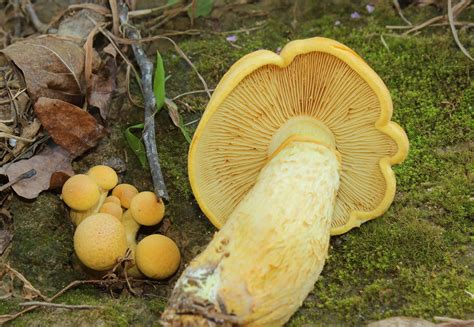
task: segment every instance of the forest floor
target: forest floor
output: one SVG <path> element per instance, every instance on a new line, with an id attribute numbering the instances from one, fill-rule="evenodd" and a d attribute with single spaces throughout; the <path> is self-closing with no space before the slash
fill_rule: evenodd
<path id="1" fill-rule="evenodd" d="M 415 34 L 400 37 L 401 31 L 387 29 L 385 25 L 405 25 L 395 10 L 385 2 L 377 1 L 373 13 L 366 12 L 366 1 L 319 1 L 317 5 L 307 6 L 250 4 L 238 6 L 196 21 L 194 28 L 201 30 L 197 35 L 181 36 L 174 38 L 212 89 L 228 68 L 243 55 L 259 49 L 277 50 L 291 40 L 319 36 L 336 39 L 353 49 L 379 74 L 390 90 L 394 106 L 393 119 L 404 128 L 410 141 L 410 151 L 406 162 L 394 168 L 397 179 L 397 192 L 393 204 L 383 216 L 343 235 L 332 237 L 328 260 L 314 290 L 287 326 L 359 325 L 393 316 L 410 316 L 432 320 L 437 316 L 465 319 L 474 319 L 474 279 L 472 201 L 470 194 L 473 172 L 472 130 L 474 97 L 474 64 L 458 49 L 448 25 L 427 27 Z M 1 259 L 19 271 L 44 294 L 51 295 L 75 280 L 89 278 L 80 268 L 73 254 L 72 240 L 73 228 L 58 194 L 45 192 L 34 201 L 27 201 L 15 196 L 10 207 L 14 223 L 13 242 Z M 158 321 L 176 277 L 150 285 L 135 285 L 142 295 L 134 297 L 125 287 L 109 290 L 94 285 L 75 287 L 57 299 L 57 303 L 98 305 L 102 308 L 94 310 L 38 309 L 14 319 L 11 325 L 24 326 L 126 326 L 159 325 Z M 175 239 L 182 253 L 183 261 L 180 270 L 208 243 L 216 230 L 201 212 L 193 197 L 187 178 L 187 142 L 180 129 L 174 126 L 166 111 L 162 110 L 157 117 L 157 134 L 158 150 L 170 196 L 164 223 L 146 233 L 158 231 Z M 121 181 L 132 183 L 142 190 L 152 189 L 150 178 L 127 145 L 123 134 L 124 128 L 142 121 L 142 111 L 128 103 L 124 88 L 118 88 L 107 123 L 109 134 L 101 143 L 74 163 L 75 172 L 80 172 L 115 157 L 127 161 L 127 171 L 121 175 Z M 158 48 L 162 54 L 168 79 L 166 86 L 168 97 L 203 88 L 196 74 L 181 57 L 163 40 L 146 44 L 147 53 L 152 57 Z M 180 112 L 186 123 L 199 119 L 209 99 L 202 93 L 181 97 Z M 411 6 L 403 10 L 405 16 L 415 24 L 441 14 L 437 8 Z M 20 311 L 21 296 L 0 300 L 0 315 Z M 471 29 L 459 31 L 460 40 L 470 53 L 474 55 L 474 34 Z M 166 28 L 185 30 L 190 22 L 186 17 L 177 18 Z M 474 6 L 464 11 L 458 20 L 474 22 Z M 191 123 L 185 127 L 191 136 L 197 124 Z M 353 11 L 361 14 L 359 19 L 350 18 Z M 236 35 L 236 40 L 228 41 L 227 37 Z"/>

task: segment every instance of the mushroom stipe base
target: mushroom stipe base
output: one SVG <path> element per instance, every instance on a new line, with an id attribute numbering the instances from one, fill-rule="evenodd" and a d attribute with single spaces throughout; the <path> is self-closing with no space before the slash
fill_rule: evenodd
<path id="1" fill-rule="evenodd" d="M 191 262 L 175 286 L 168 308 L 163 315 L 163 323 L 175 326 L 187 325 L 192 326 L 232 325 L 236 323 L 252 326 L 275 326 L 284 324 L 300 306 L 313 287 L 324 265 L 328 250 L 331 223 L 336 195 L 339 185 L 339 161 L 332 150 L 318 143 L 293 141 L 278 152 L 261 171 L 255 184 L 231 215 L 228 221 L 216 235 L 204 252 Z"/>

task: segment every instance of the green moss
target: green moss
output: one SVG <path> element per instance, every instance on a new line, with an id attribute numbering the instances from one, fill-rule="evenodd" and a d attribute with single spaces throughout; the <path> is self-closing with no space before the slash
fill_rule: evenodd
<path id="1" fill-rule="evenodd" d="M 62 203 L 56 194 L 44 193 L 38 197 L 36 201 L 26 202 L 15 198 L 11 206 L 15 227 L 11 253 L 9 258 L 14 268 L 22 272 L 29 281 L 47 294 L 53 292 L 59 287 L 63 287 L 73 280 L 85 276 L 72 268 L 72 226 L 68 219 Z"/>
<path id="2" fill-rule="evenodd" d="M 70 291 L 64 295 L 58 300 L 62 303 L 75 305 L 84 304 L 97 307 L 97 309 L 83 310 L 48 309 L 38 310 L 28 314 L 19 319 L 15 320 L 15 325 L 20 326 L 79 326 L 97 325 L 114 326 L 127 326 L 131 325 L 150 326 L 160 326 L 158 321 L 166 302 L 164 298 L 153 298 L 145 297 L 139 298 L 123 295 L 116 299 L 110 296 L 106 293 L 101 294 L 94 289 L 84 288 Z"/>
<path id="3" fill-rule="evenodd" d="M 291 39 L 319 36 L 334 38 L 348 45 L 361 55 L 386 83 L 392 95 L 394 106 L 394 119 L 406 130 L 410 141 L 410 152 L 406 162 L 395 168 L 398 190 L 394 203 L 385 215 L 331 241 L 330 255 L 322 275 L 301 308 L 291 320 L 289 326 L 361 325 L 368 321 L 399 315 L 422 317 L 447 316 L 455 318 L 474 318 L 471 299 L 465 290 L 473 293 L 474 265 L 472 257 L 474 228 L 471 217 L 474 213 L 469 191 L 474 159 L 469 141 L 472 137 L 474 92 L 474 66 L 457 48 L 447 27 L 432 28 L 422 31 L 420 35 L 402 38 L 390 35 L 384 26 L 388 24 L 401 25 L 400 17 L 387 5 L 378 5 L 374 14 L 368 16 L 364 10 L 365 2 L 340 0 L 336 5 L 320 1 L 302 17 L 268 17 L 262 29 L 239 35 L 234 48 L 221 34 L 207 33 L 183 39 L 178 43 L 213 89 L 228 68 L 244 54 L 259 49 L 275 50 Z M 11 211 L 27 215 L 15 215 L 15 235 L 10 261 L 41 289 L 51 292 L 72 279 L 85 277 L 72 267 L 71 225 L 65 220 L 61 203 L 54 195 L 44 194 L 34 203 L 15 201 Z M 147 232 L 163 232 L 177 241 L 186 264 L 200 251 L 212 236 L 214 229 L 201 213 L 192 196 L 187 177 L 187 143 L 180 131 L 173 124 L 163 109 L 157 117 L 157 139 L 160 158 L 171 198 L 166 211 L 167 223 Z M 107 325 L 154 325 L 165 304 L 164 300 L 173 285 L 173 279 L 160 289 L 152 292 L 156 297 L 145 296 L 136 298 L 121 294 L 116 300 L 98 288 L 82 288 L 66 293 L 60 300 L 66 303 L 102 305 L 104 309 L 84 312 L 39 310 L 14 321 L 19 325 L 75 325 L 96 323 Z M 121 179 L 145 189 L 151 188 L 148 171 L 142 169 L 123 139 L 123 128 L 142 121 L 142 110 L 127 108 L 122 112 L 112 112 L 111 136 L 101 155 L 92 153 L 84 157 L 77 167 L 84 169 L 110 156 L 123 156 L 124 148 L 128 157 L 128 169 Z M 163 52 L 167 75 L 171 76 L 166 85 L 169 97 L 203 88 L 195 73 L 181 57 L 171 50 Z M 190 122 L 199 118 L 208 100 L 205 94 L 182 97 L 177 103 L 185 121 Z M 415 23 L 438 14 L 434 8 L 418 9 L 412 6 L 404 12 Z M 474 37 L 460 30 L 460 38 L 470 52 L 474 53 Z M 17 299 L 0 304 L 0 313 L 12 312 L 18 305 Z M 352 21 L 349 14 L 354 11 L 364 12 L 362 20 Z M 474 20 L 474 9 L 463 12 L 463 20 Z M 234 28 L 231 22 L 225 22 L 226 28 Z M 388 49 L 381 42 L 382 33 Z M 335 27 L 335 20 L 340 20 L 342 24 Z"/>

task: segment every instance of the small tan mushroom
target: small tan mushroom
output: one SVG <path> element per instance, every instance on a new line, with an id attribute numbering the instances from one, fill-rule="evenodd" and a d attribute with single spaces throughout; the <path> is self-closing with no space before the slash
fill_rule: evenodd
<path id="1" fill-rule="evenodd" d="M 113 195 L 110 195 L 109 197 L 108 195 L 104 201 L 104 203 L 108 203 L 109 202 L 114 203 L 120 206 L 121 206 L 121 203 L 119 198 Z"/>
<path id="2" fill-rule="evenodd" d="M 105 213 L 110 214 L 117 218 L 119 221 L 123 221 L 122 220 L 123 211 L 121 206 L 115 203 L 111 202 L 107 202 L 102 205 L 103 206 L 99 209 L 99 213 Z"/>
<path id="3" fill-rule="evenodd" d="M 104 190 L 108 191 L 112 189 L 117 185 L 118 181 L 118 177 L 115 171 L 110 167 L 103 165 L 98 165 L 93 167 L 89 170 L 87 174 Z"/>
<path id="4" fill-rule="evenodd" d="M 127 275 L 132 277 L 139 278 L 143 276 L 138 269 L 136 263 L 136 245 L 137 247 L 136 239 L 137 233 L 140 228 L 140 226 L 132 216 L 132 215 L 129 209 L 123 213 L 122 220 L 122 224 L 124 225 L 126 234 L 128 249 L 131 251 L 130 256 L 132 259 L 132 261 L 128 263 L 127 270 Z"/>
<path id="5" fill-rule="evenodd" d="M 62 198 L 65 203 L 71 208 L 75 210 L 82 211 L 87 210 L 94 206 L 99 201 L 100 195 L 99 187 L 98 186 L 93 179 L 86 175 L 82 174 L 78 174 L 69 178 L 64 184 L 62 190 Z"/>
<path id="6" fill-rule="evenodd" d="M 146 237 L 139 242 L 136 248 L 136 262 L 139 270 L 146 276 L 153 279 L 164 279 L 169 277 L 175 273 L 179 266 L 181 257 L 179 250 L 174 241 L 167 237 L 159 234 L 154 234 Z"/>
<path id="7" fill-rule="evenodd" d="M 141 192 L 134 196 L 130 204 L 130 211 L 134 219 L 140 224 L 146 226 L 150 226 L 158 224 L 162 219 L 164 215 L 165 207 L 163 202 L 157 198 L 153 192 L 145 191 L 146 192 Z"/>
<path id="8" fill-rule="evenodd" d="M 125 184 L 120 184 L 115 187 L 112 191 L 112 195 L 115 196 L 120 199 L 120 200 L 122 207 L 129 209 L 131 201 L 133 197 L 139 193 L 139 192 L 136 187 L 130 184 L 123 183 Z"/>

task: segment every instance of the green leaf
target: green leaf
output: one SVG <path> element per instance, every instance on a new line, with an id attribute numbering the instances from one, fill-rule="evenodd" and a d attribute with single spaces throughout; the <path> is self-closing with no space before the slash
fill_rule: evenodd
<path id="1" fill-rule="evenodd" d="M 167 5 L 173 5 L 180 2 L 180 0 L 167 0 Z"/>
<path id="2" fill-rule="evenodd" d="M 188 10 L 188 15 L 195 18 L 208 16 L 212 11 L 214 3 L 214 0 L 194 0 L 195 2 Z"/>
<path id="3" fill-rule="evenodd" d="M 124 133 L 128 144 L 139 160 L 143 168 L 146 168 L 147 164 L 146 151 L 142 140 L 134 135 L 132 132 L 133 129 L 138 129 L 142 131 L 144 127 L 144 123 L 139 123 L 141 124 L 134 125 L 127 128 Z"/>
<path id="4" fill-rule="evenodd" d="M 156 109 L 157 113 L 163 106 L 165 101 L 165 74 L 163 62 L 162 58 L 159 52 L 157 51 L 156 67 L 154 77 L 153 86 L 153 90 L 156 102 Z"/>
<path id="5" fill-rule="evenodd" d="M 183 119 L 182 119 L 181 115 L 179 115 L 180 119 L 179 120 L 179 127 L 186 140 L 189 144 L 192 142 L 192 139 L 189 133 L 184 125 Z"/>

